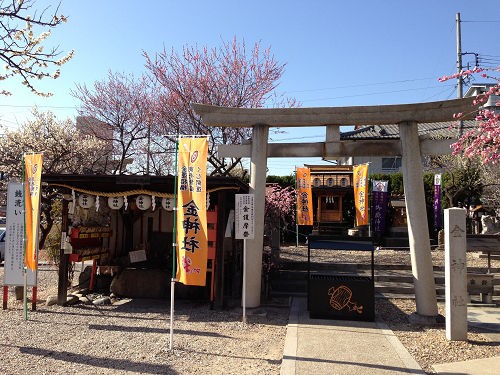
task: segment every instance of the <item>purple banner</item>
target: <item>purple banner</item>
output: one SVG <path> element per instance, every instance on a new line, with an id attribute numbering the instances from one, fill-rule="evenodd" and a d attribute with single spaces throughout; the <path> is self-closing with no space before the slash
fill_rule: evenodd
<path id="1" fill-rule="evenodd" d="M 438 231 L 443 228 L 442 227 L 441 210 L 441 176 L 440 174 L 436 174 L 434 180 L 434 199 L 433 204 L 434 222 L 434 226 L 436 231 Z"/>
<path id="2" fill-rule="evenodd" d="M 384 234 L 386 225 L 386 219 L 388 199 L 388 194 L 387 189 L 388 181 L 373 181 L 372 198 L 372 223 L 373 231 L 376 236 L 380 236 Z"/>

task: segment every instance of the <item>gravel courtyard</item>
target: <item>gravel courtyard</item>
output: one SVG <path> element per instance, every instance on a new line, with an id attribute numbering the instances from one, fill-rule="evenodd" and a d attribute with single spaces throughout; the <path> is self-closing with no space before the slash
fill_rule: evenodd
<path id="1" fill-rule="evenodd" d="M 288 318 L 288 307 L 265 306 L 249 311 L 248 324 L 241 324 L 241 309 L 210 310 L 208 303 L 182 300 L 176 300 L 174 332 L 174 351 L 169 353 L 169 301 L 121 299 L 118 304 L 99 306 L 79 304 L 71 307 L 45 306 L 47 296 L 57 294 L 57 271 L 55 266 L 41 266 L 38 280 L 38 311 L 28 311 L 28 321 L 24 317 L 22 301 L 16 301 L 13 287 L 9 289 L 8 309 L 0 312 L 1 351 L 0 374 L 135 374 L 184 374 L 193 373 L 216 374 L 279 374 Z M 418 363 L 430 374 L 432 364 L 500 355 L 499 341 L 493 341 L 476 330 L 470 328 L 467 342 L 448 342 L 445 338 L 444 327 L 420 328 L 409 324 L 408 317 L 415 309 L 413 300 L 402 299 L 376 300 L 376 314 L 388 324 Z M 409 260 L 407 254 L 382 250 L 375 255 L 380 259 L 402 262 Z M 304 257 L 303 250 L 284 249 L 284 257 Z M 469 264 L 483 264 L 485 259 L 472 258 Z M 441 254 L 433 252 L 434 262 L 442 262 Z M 3 267 L 0 267 L 0 280 L 3 280 Z M 494 267 L 498 267 L 499 260 L 495 260 Z M 445 314 L 441 303 L 440 313 Z"/>

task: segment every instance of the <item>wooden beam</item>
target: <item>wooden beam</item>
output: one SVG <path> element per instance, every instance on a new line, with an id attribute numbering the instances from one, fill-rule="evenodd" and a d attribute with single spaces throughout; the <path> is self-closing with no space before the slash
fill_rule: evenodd
<path id="1" fill-rule="evenodd" d="M 67 299 L 68 280 L 69 260 L 69 254 L 65 254 L 65 250 L 63 246 L 61 246 L 60 251 L 60 257 L 58 275 L 58 293 L 57 304 L 62 306 L 66 303 Z M 66 199 L 62 199 L 62 214 L 61 231 L 69 235 L 68 230 L 68 219 L 69 203 Z"/>
<path id="2" fill-rule="evenodd" d="M 233 127 L 252 127 L 258 124 L 263 124 L 274 127 L 332 126 L 351 125 L 373 125 L 396 124 L 405 121 L 424 123 L 452 121 L 454 114 L 459 113 L 471 114 L 463 119 L 474 118 L 476 108 L 472 106 L 474 98 L 464 98 L 451 100 L 434 102 L 396 105 L 361 106 L 341 107 L 293 108 L 238 108 L 220 107 L 201 104 L 191 104 L 197 114 L 201 116 L 204 123 L 210 126 Z"/>

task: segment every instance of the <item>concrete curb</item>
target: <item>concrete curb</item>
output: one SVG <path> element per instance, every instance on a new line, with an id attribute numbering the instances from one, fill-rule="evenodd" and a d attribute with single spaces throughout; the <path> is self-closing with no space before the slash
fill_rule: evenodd
<path id="1" fill-rule="evenodd" d="M 387 325 L 385 322 L 376 320 L 377 327 L 381 329 L 383 334 L 396 351 L 399 357 L 407 368 L 410 369 L 412 374 L 419 374 L 424 375 L 426 374 L 404 346 L 397 337 L 394 333 Z"/>
<path id="2" fill-rule="evenodd" d="M 299 318 L 299 305 L 295 299 L 292 299 L 288 322 L 284 347 L 283 353 L 283 357 L 280 370 L 280 375 L 295 375 L 296 371 L 296 361 L 295 359 L 297 355 L 298 326 Z"/>

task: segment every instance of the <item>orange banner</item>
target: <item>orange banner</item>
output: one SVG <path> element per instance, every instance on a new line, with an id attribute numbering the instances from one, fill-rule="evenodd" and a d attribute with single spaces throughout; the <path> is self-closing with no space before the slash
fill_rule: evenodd
<path id="1" fill-rule="evenodd" d="M 355 200 L 356 218 L 356 226 L 369 225 L 368 204 L 368 185 L 367 181 L 368 173 L 368 164 L 353 166 L 354 199 Z"/>
<path id="2" fill-rule="evenodd" d="M 303 167 L 305 168 L 296 168 L 296 179 L 297 201 L 297 221 L 298 225 L 313 225 L 313 217 L 312 196 L 311 185 L 310 172 L 309 168 Z"/>
<path id="3" fill-rule="evenodd" d="M 208 258 L 206 199 L 206 168 L 208 149 L 208 138 L 180 138 L 178 145 L 178 164 L 177 231 L 177 272 L 176 277 L 178 281 L 186 285 L 192 285 L 205 286 L 206 280 L 207 256 Z"/>
<path id="4" fill-rule="evenodd" d="M 25 233 L 26 237 L 25 252 L 25 266 L 29 269 L 35 271 L 37 267 L 38 241 L 38 237 L 40 221 L 40 214 L 39 209 L 40 205 L 41 185 L 41 179 L 43 155 L 41 154 L 24 155 L 25 181 Z"/>

